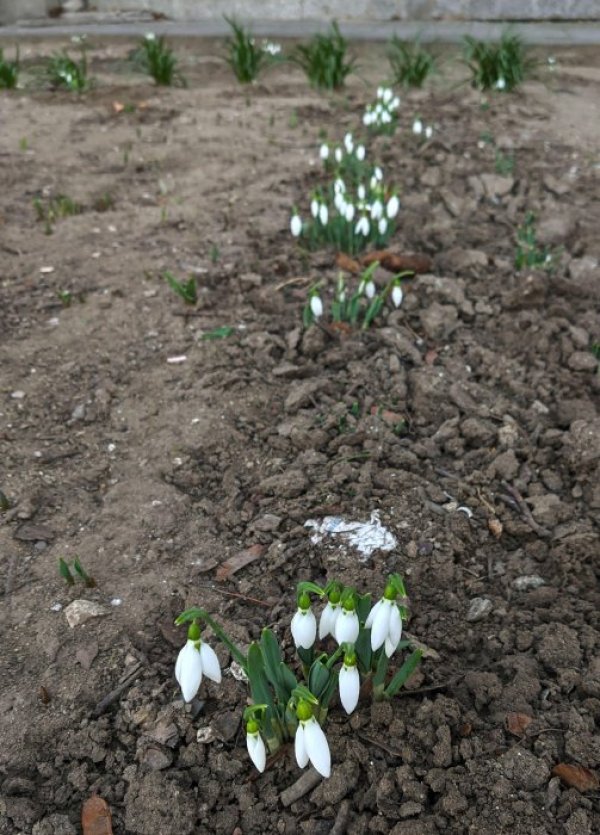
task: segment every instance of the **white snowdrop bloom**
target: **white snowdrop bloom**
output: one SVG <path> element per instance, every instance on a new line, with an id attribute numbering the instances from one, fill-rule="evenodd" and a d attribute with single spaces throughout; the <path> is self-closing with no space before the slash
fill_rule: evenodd
<path id="1" fill-rule="evenodd" d="M 383 91 L 383 96 L 382 96 L 384 103 L 389 104 L 393 97 L 393 91 L 388 88 Z"/>
<path id="2" fill-rule="evenodd" d="M 335 150 L 334 154 L 336 162 L 341 163 L 343 158 L 343 152 L 341 148 L 337 147 Z"/>
<path id="3" fill-rule="evenodd" d="M 355 234 L 359 235 L 361 234 L 365 237 L 369 236 L 370 226 L 369 221 L 365 214 L 359 218 L 355 228 Z"/>
<path id="4" fill-rule="evenodd" d="M 365 200 L 366 196 L 366 190 L 364 185 L 360 184 L 358 187 L 357 191 L 357 195 L 360 201 L 361 200 Z"/>
<path id="5" fill-rule="evenodd" d="M 358 703 L 360 688 L 360 677 L 356 665 L 346 665 L 345 662 L 339 673 L 339 686 L 340 700 L 347 714 L 351 714 L 355 709 Z"/>
<path id="6" fill-rule="evenodd" d="M 328 208 L 326 204 L 322 203 L 319 209 L 319 217 L 320 221 L 323 226 L 327 225 L 328 221 Z"/>
<path id="7" fill-rule="evenodd" d="M 373 220 L 380 220 L 383 216 L 384 208 L 382 202 L 377 198 L 371 205 L 370 210 L 371 216 Z"/>
<path id="8" fill-rule="evenodd" d="M 386 211 L 388 219 L 394 219 L 398 213 L 399 209 L 399 200 L 396 195 L 392 195 L 387 204 Z"/>
<path id="9" fill-rule="evenodd" d="M 148 41 L 152 41 L 156 40 L 156 35 L 152 32 L 148 32 L 147 34 L 146 32 L 145 39 Z"/>
<path id="10" fill-rule="evenodd" d="M 184 701 L 189 702 L 194 698 L 198 691 L 204 674 L 205 676 L 219 684 L 221 680 L 221 672 L 217 656 L 213 649 L 206 643 L 198 639 L 189 638 L 178 655 L 175 668 L 175 676 L 181 688 Z"/>
<path id="11" fill-rule="evenodd" d="M 301 647 L 305 649 L 310 649 L 315 642 L 317 629 L 316 618 L 310 607 L 303 608 L 299 605 L 298 609 L 292 619 L 291 626 L 292 636 L 296 647 Z M 315 296 L 311 298 L 311 310 L 313 310 L 312 303 Z"/>
<path id="12" fill-rule="evenodd" d="M 300 217 L 298 214 L 294 214 L 291 219 L 290 224 L 291 234 L 295 237 L 299 237 L 302 231 L 302 222 Z"/>
<path id="13" fill-rule="evenodd" d="M 497 81 L 495 87 L 499 90 L 504 90 L 506 87 L 506 82 L 504 78 L 500 76 Z"/>
<path id="14" fill-rule="evenodd" d="M 322 640 L 329 635 L 334 635 L 335 623 L 340 612 L 340 607 L 339 603 L 332 604 L 329 600 L 321 615 L 319 626 L 319 639 Z M 337 297 L 339 301 L 343 301 L 342 295 L 344 291 L 342 288 Z"/>
<path id="15" fill-rule="evenodd" d="M 273 56 L 278 55 L 281 51 L 281 45 L 273 42 L 265 41 L 262 46 L 263 51 Z"/>
<path id="16" fill-rule="evenodd" d="M 378 117 L 380 116 L 384 109 L 383 105 L 381 103 L 377 103 L 374 111 L 376 116 Z"/>
<path id="17" fill-rule="evenodd" d="M 428 140 L 429 139 L 431 138 L 433 133 L 433 129 L 431 125 L 427 125 L 425 129 L 425 136 Z"/>
<path id="18" fill-rule="evenodd" d="M 344 182 L 341 178 L 337 178 L 334 182 L 334 191 L 337 195 L 338 191 L 340 193 L 345 193 L 346 189 L 345 183 Z"/>
<path id="19" fill-rule="evenodd" d="M 389 658 L 396 649 L 401 637 L 402 629 L 402 622 L 400 612 L 396 601 L 383 597 L 372 609 L 364 626 L 371 629 L 371 647 L 374 652 L 384 645 L 386 654 Z"/>
<path id="20" fill-rule="evenodd" d="M 321 298 L 317 295 L 313 295 L 310 299 L 310 305 L 311 311 L 315 319 L 319 319 L 323 314 L 323 306 Z"/>
<path id="21" fill-rule="evenodd" d="M 392 290 L 391 296 L 393 304 L 397 308 L 400 306 L 403 300 L 403 292 L 400 285 L 395 285 Z"/>
<path id="22" fill-rule="evenodd" d="M 338 644 L 347 643 L 353 643 L 357 640 L 360 627 L 358 617 L 355 611 L 346 609 L 342 606 L 339 614 L 335 622 L 334 631 L 334 637 Z"/>
<path id="23" fill-rule="evenodd" d="M 375 295 L 376 291 L 376 287 L 375 283 L 371 280 L 366 283 L 364 292 L 367 298 L 372 299 Z"/>
<path id="24" fill-rule="evenodd" d="M 324 144 L 321 145 L 319 155 L 320 153 L 320 158 L 323 160 L 327 160 L 329 156 L 329 149 L 328 145 L 324 143 Z"/>
<path id="25" fill-rule="evenodd" d="M 388 226 L 388 222 L 386 218 L 382 217 L 379 221 L 378 226 L 378 231 L 381 236 L 385 235 L 387 231 Z"/>
<path id="26" fill-rule="evenodd" d="M 385 91 L 385 89 L 381 86 L 380 85 L 377 89 L 377 98 L 379 99 L 383 99 Z"/>
<path id="27" fill-rule="evenodd" d="M 310 761 L 317 772 L 327 779 L 331 773 L 331 756 L 326 736 L 314 716 L 305 721 L 301 720 L 296 731 L 295 742 L 295 752 L 297 763 L 303 769 Z"/>
<path id="28" fill-rule="evenodd" d="M 319 201 L 315 198 L 311 199 L 310 209 L 312 217 L 316 219 L 319 213 Z"/>
<path id="29" fill-rule="evenodd" d="M 346 149 L 349 154 L 353 151 L 354 147 L 353 136 L 349 132 L 345 134 L 343 142 Z"/>
<path id="30" fill-rule="evenodd" d="M 395 96 L 391 102 L 390 101 L 389 108 L 391 110 L 395 110 L 399 108 L 400 104 L 400 98 L 396 96 L 396 98 Z"/>
<path id="31" fill-rule="evenodd" d="M 346 202 L 342 193 L 337 193 L 334 197 L 334 205 L 340 215 L 344 214 L 346 206 Z"/>
<path id="32" fill-rule="evenodd" d="M 419 135 L 423 132 L 423 124 L 421 120 L 417 118 L 418 119 L 415 119 L 412 126 L 412 130 L 414 134 Z"/>
<path id="33" fill-rule="evenodd" d="M 387 111 L 384 111 L 381 116 L 381 120 L 383 124 L 389 124 L 392 122 L 392 118 L 391 114 Z"/>
<path id="34" fill-rule="evenodd" d="M 383 173 L 382 169 L 378 166 L 376 166 L 373 171 L 373 175 L 377 181 L 382 181 L 383 179 Z"/>
<path id="35" fill-rule="evenodd" d="M 248 730 L 246 737 L 247 750 L 253 763 L 259 772 L 264 772 L 266 764 L 266 751 L 264 742 L 257 728 L 254 732 Z M 250 721 L 247 727 L 251 727 L 256 724 Z"/>
<path id="36" fill-rule="evenodd" d="M 363 145 L 359 145 L 356 149 L 356 157 L 359 161 L 363 161 L 365 159 L 366 151 L 365 146 Z"/>
<path id="37" fill-rule="evenodd" d="M 346 221 L 350 224 L 353 220 L 355 215 L 355 208 L 353 204 L 346 204 L 344 216 Z"/>
<path id="38" fill-rule="evenodd" d="M 373 175 L 370 180 L 370 186 L 371 190 L 375 190 L 378 185 L 378 181 Z"/>
<path id="39" fill-rule="evenodd" d="M 368 111 L 366 111 L 363 116 L 363 124 L 366 126 L 370 126 L 371 122 L 371 113 Z"/>

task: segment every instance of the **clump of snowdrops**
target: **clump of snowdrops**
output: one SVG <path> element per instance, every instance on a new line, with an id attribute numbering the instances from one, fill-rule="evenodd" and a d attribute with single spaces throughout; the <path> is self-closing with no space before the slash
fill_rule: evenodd
<path id="1" fill-rule="evenodd" d="M 303 310 L 303 323 L 306 328 L 315 322 L 346 323 L 353 327 L 360 327 L 364 330 L 368 329 L 388 301 L 395 308 L 399 308 L 403 301 L 402 278 L 410 274 L 410 271 L 399 273 L 392 277 L 383 290 L 379 290 L 373 279 L 374 272 L 379 265 L 379 261 L 373 261 L 357 279 L 354 287 L 350 286 L 341 273 L 338 277 L 328 311 L 326 311 L 320 282 L 309 289 L 306 303 Z"/>
<path id="2" fill-rule="evenodd" d="M 419 664 L 423 652 L 416 648 L 392 676 L 387 675 L 390 662 L 395 653 L 408 647 L 410 642 L 401 640 L 403 620 L 406 616 L 407 599 L 403 579 L 397 574 L 390 574 L 380 599 L 373 606 L 371 596 L 333 580 L 324 587 L 309 581 L 299 583 L 297 590 L 297 609 L 291 620 L 291 632 L 297 655 L 296 662 L 288 662 L 273 631 L 268 628 L 263 629 L 260 640 L 253 642 L 245 654 L 236 646 L 217 622 L 202 608 L 186 609 L 176 620 L 176 624 L 189 624 L 187 641 L 177 657 L 175 674 L 186 703 L 195 697 L 204 676 L 219 684 L 222 674 L 216 653 L 203 637 L 201 628 L 205 623 L 227 647 L 248 681 L 252 703 L 244 710 L 247 750 L 252 761 L 260 772 L 264 771 L 268 754 L 275 753 L 286 741 L 293 740 L 297 764 L 303 769 L 310 762 L 324 778 L 331 774 L 331 753 L 323 727 L 336 694 L 346 714 L 351 714 L 358 706 L 362 684 L 370 680 L 373 700 L 389 699 L 398 692 Z M 318 622 L 312 607 L 314 598 L 325 603 Z"/>
<path id="3" fill-rule="evenodd" d="M 394 94 L 394 91 L 388 87 L 378 87 L 375 102 L 367 105 L 363 117 L 363 123 L 373 134 L 393 135 L 396 129 L 398 122 L 398 110 L 400 106 L 400 98 Z"/>
<path id="4" fill-rule="evenodd" d="M 339 251 L 352 255 L 359 253 L 372 243 L 377 247 L 385 247 L 394 231 L 400 203 L 396 190 L 385 183 L 382 167 L 369 163 L 364 145 L 355 143 L 351 133 L 347 133 L 342 144 L 332 148 L 326 143 L 321 145 L 319 153 L 326 172 L 332 179 L 325 184 L 314 189 L 310 198 L 310 215 L 304 219 L 295 207 L 290 222 L 290 230 L 293 237 L 301 239 L 312 249 L 325 245 L 332 245 Z"/>

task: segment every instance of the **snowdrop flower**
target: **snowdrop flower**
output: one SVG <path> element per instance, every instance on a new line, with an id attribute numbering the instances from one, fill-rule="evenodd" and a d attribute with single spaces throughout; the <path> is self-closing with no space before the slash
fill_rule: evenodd
<path id="1" fill-rule="evenodd" d="M 152 32 L 148 32 L 147 34 L 146 32 L 145 39 L 148 41 L 152 41 L 156 40 L 156 35 Z"/>
<path id="2" fill-rule="evenodd" d="M 290 223 L 291 234 L 295 237 L 299 237 L 302 231 L 302 222 L 300 217 L 297 213 L 292 216 Z"/>
<path id="3" fill-rule="evenodd" d="M 334 205 L 338 212 L 342 215 L 344 214 L 346 207 L 346 202 L 342 193 L 336 193 L 334 199 Z"/>
<path id="4" fill-rule="evenodd" d="M 381 236 L 385 235 L 387 231 L 388 225 L 387 219 L 383 216 L 379 221 L 378 225 L 378 229 L 379 233 Z"/>
<path id="5" fill-rule="evenodd" d="M 383 217 L 383 213 L 384 209 L 382 202 L 377 198 L 371 205 L 370 209 L 372 220 L 378 220 Z"/>
<path id="6" fill-rule="evenodd" d="M 369 236 L 370 226 L 369 221 L 365 214 L 358 220 L 355 229 L 355 234 L 361 234 L 365 237 Z"/>
<path id="7" fill-rule="evenodd" d="M 355 215 L 355 209 L 354 205 L 350 204 L 346 204 L 344 216 L 346 221 L 350 224 L 353 220 Z"/>
<path id="8" fill-rule="evenodd" d="M 354 644 L 358 637 L 360 628 L 358 617 L 354 608 L 354 602 L 350 600 L 343 604 L 336 619 L 334 627 L 334 637 L 338 644 L 347 643 Z"/>
<path id="9" fill-rule="evenodd" d="M 310 297 L 310 305 L 311 311 L 315 319 L 320 318 L 323 314 L 323 306 L 321 298 L 315 294 Z M 314 644 L 314 638 L 313 641 Z"/>
<path id="10" fill-rule="evenodd" d="M 506 87 L 506 82 L 504 78 L 500 77 L 497 81 L 495 85 L 496 89 L 499 90 L 504 90 Z"/>
<path id="11" fill-rule="evenodd" d="M 360 688 L 360 678 L 356 664 L 356 658 L 354 653 L 344 655 L 344 663 L 339 673 L 339 686 L 340 700 L 347 714 L 351 714 L 355 709 L 358 703 Z"/>
<path id="12" fill-rule="evenodd" d="M 265 41 L 262 47 L 263 51 L 273 56 L 278 55 L 281 51 L 281 45 L 273 42 Z"/>
<path id="13" fill-rule="evenodd" d="M 384 595 L 372 609 L 364 626 L 371 629 L 371 647 L 374 652 L 384 645 L 386 654 L 388 658 L 394 653 L 400 641 L 402 630 L 402 621 L 399 608 L 396 602 L 396 590 L 389 584 L 384 591 Z"/>
<path id="14" fill-rule="evenodd" d="M 375 295 L 376 289 L 375 283 L 370 279 L 366 284 L 364 290 L 365 294 L 368 299 L 372 299 Z"/>
<path id="15" fill-rule="evenodd" d="M 383 177 L 383 173 L 381 168 L 378 166 L 376 166 L 373 171 L 373 175 L 377 181 L 382 181 Z"/>
<path id="16" fill-rule="evenodd" d="M 324 144 L 321 145 L 320 150 L 320 156 L 321 160 L 327 160 L 329 156 L 329 149 L 328 145 L 324 143 Z"/>
<path id="17" fill-rule="evenodd" d="M 368 111 L 366 111 L 363 116 L 363 124 L 366 126 L 370 126 L 371 122 L 371 113 Z"/>
<path id="18" fill-rule="evenodd" d="M 382 97 L 385 104 L 389 104 L 393 97 L 393 91 L 388 88 L 383 91 L 383 97 Z"/>
<path id="19" fill-rule="evenodd" d="M 337 178 L 334 182 L 334 191 L 336 194 L 339 193 L 345 193 L 346 189 L 345 183 L 344 182 L 341 178 Z"/>
<path id="20" fill-rule="evenodd" d="M 429 125 L 425 127 L 425 135 L 426 139 L 430 139 L 433 133 L 433 129 L 431 125 Z"/>
<path id="21" fill-rule="evenodd" d="M 363 184 L 359 184 L 357 191 L 357 195 L 360 201 L 361 200 L 365 200 L 366 196 L 366 190 Z"/>
<path id="22" fill-rule="evenodd" d="M 392 100 L 389 105 L 389 109 L 392 110 L 398 109 L 400 105 L 400 98 L 396 96 Z"/>
<path id="23" fill-rule="evenodd" d="M 259 772 L 264 772 L 266 764 L 266 751 L 264 742 L 259 732 L 259 726 L 254 720 L 250 720 L 247 724 L 246 731 L 247 729 L 246 742 L 249 755 L 253 763 Z"/>
<path id="24" fill-rule="evenodd" d="M 354 146 L 352 134 L 348 132 L 344 137 L 344 145 L 348 153 L 352 153 Z"/>
<path id="25" fill-rule="evenodd" d="M 381 86 L 380 85 L 377 89 L 377 98 L 379 99 L 383 99 L 385 91 L 383 87 Z"/>
<path id="26" fill-rule="evenodd" d="M 328 222 L 328 208 L 326 204 L 322 203 L 319 209 L 319 218 L 322 225 L 326 226 Z"/>
<path id="27" fill-rule="evenodd" d="M 315 198 L 311 199 L 310 209 L 312 217 L 316 219 L 319 213 L 319 201 Z"/>
<path id="28" fill-rule="evenodd" d="M 204 675 L 217 683 L 221 683 L 221 672 L 217 656 L 213 649 L 200 639 L 200 627 L 196 624 L 191 624 L 188 630 L 188 637 L 186 643 L 178 655 L 175 668 L 175 676 L 181 688 L 184 701 L 189 702 L 194 698 L 198 691 Z"/>
<path id="29" fill-rule="evenodd" d="M 392 195 L 387 204 L 386 211 L 388 219 L 394 219 L 398 213 L 399 209 L 399 200 L 396 195 Z"/>
<path id="30" fill-rule="evenodd" d="M 319 626 L 319 639 L 322 640 L 329 635 L 334 635 L 335 624 L 340 612 L 339 592 L 331 592 L 327 604 L 321 615 Z M 337 299 L 343 302 L 342 295 L 345 295 L 343 283 L 338 286 Z"/>
<path id="31" fill-rule="evenodd" d="M 310 607 L 310 599 L 306 593 L 299 596 L 298 605 L 298 609 L 293 618 L 291 624 L 291 630 L 293 639 L 296 647 L 301 647 L 305 649 L 310 649 L 313 645 L 315 641 L 317 628 L 315 616 Z M 319 297 L 313 295 L 310 302 L 313 315 L 315 315 L 313 308 L 313 300 Z"/>
<path id="32" fill-rule="evenodd" d="M 365 146 L 363 145 L 359 145 L 356 149 L 356 157 L 359 161 L 363 161 L 365 158 L 366 153 Z"/>
<path id="33" fill-rule="evenodd" d="M 343 152 L 341 148 L 337 147 L 335 150 L 334 154 L 336 162 L 341 163 L 342 161 L 343 156 Z"/>
<path id="34" fill-rule="evenodd" d="M 299 767 L 304 768 L 310 761 L 317 772 L 327 779 L 331 773 L 331 755 L 326 737 L 321 727 L 312 713 L 312 709 L 308 702 L 300 702 L 297 709 L 297 714 L 299 721 L 295 738 L 295 755 Z"/>
<path id="35" fill-rule="evenodd" d="M 423 132 L 423 124 L 421 120 L 417 118 L 418 119 L 415 119 L 412 126 L 412 130 L 414 134 L 419 135 Z"/>
<path id="36" fill-rule="evenodd" d="M 391 294 L 392 302 L 397 309 L 401 304 L 403 300 L 403 292 L 400 285 L 395 285 L 392 290 Z"/>
<path id="37" fill-rule="evenodd" d="M 392 118 L 390 113 L 388 111 L 384 111 L 381 116 L 381 120 L 383 124 L 388 124 L 392 122 Z"/>

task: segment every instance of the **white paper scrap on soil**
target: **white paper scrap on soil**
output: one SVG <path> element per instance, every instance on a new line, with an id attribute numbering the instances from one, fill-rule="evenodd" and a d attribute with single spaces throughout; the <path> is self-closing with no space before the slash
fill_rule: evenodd
<path id="1" fill-rule="evenodd" d="M 325 516 L 322 521 L 311 519 L 306 521 L 304 527 L 312 528 L 311 543 L 316 544 L 321 542 L 325 536 L 339 538 L 359 551 L 363 560 L 368 559 L 375 550 L 389 551 L 397 546 L 397 540 L 389 530 L 381 524 L 378 511 L 373 511 L 369 522 L 352 522 L 336 516 Z"/>

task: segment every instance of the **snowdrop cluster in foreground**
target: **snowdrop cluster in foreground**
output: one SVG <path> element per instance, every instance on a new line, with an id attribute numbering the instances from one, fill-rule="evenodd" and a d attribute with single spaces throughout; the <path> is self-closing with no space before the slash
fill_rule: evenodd
<path id="1" fill-rule="evenodd" d="M 225 645 L 233 659 L 241 668 L 249 685 L 251 701 L 244 711 L 247 752 L 259 773 L 265 770 L 269 756 L 287 741 L 293 740 L 296 763 L 302 768 L 310 764 L 325 778 L 330 776 L 332 765 L 331 753 L 323 725 L 336 695 L 345 714 L 353 714 L 359 703 L 362 682 L 370 679 L 372 699 L 382 699 L 394 696 L 416 668 L 421 658 L 421 650 L 415 650 L 392 676 L 388 676 L 389 658 L 408 643 L 401 641 L 402 621 L 407 603 L 403 581 L 396 573 L 388 577 L 382 598 L 372 607 L 370 594 L 363 594 L 334 580 L 323 587 L 309 581 L 298 584 L 297 609 L 291 620 L 291 632 L 299 662 L 288 661 L 273 631 L 266 627 L 244 654 L 207 611 L 196 607 L 184 611 L 176 620 L 177 624 L 189 623 L 187 640 L 176 659 L 175 674 L 185 701 L 193 700 L 205 676 L 217 683 L 221 681 L 221 670 L 214 650 L 201 637 L 200 623 L 205 622 Z M 315 596 L 325 601 L 318 623 L 311 602 Z"/>

